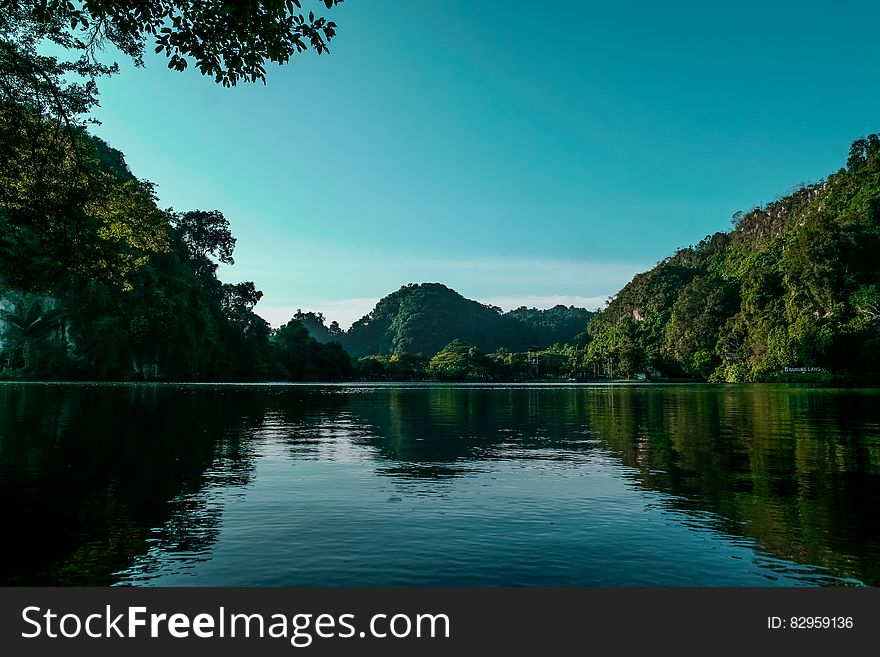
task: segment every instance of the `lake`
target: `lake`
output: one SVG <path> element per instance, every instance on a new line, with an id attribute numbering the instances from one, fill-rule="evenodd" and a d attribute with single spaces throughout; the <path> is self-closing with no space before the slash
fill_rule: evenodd
<path id="1" fill-rule="evenodd" d="M 165 385 L 0 383 L 0 491 L 4 500 L 1 580 L 4 585 L 321 586 L 326 585 L 581 586 L 791 586 L 880 585 L 880 390 L 760 385 L 462 385 L 396 384 L 288 385 Z"/>

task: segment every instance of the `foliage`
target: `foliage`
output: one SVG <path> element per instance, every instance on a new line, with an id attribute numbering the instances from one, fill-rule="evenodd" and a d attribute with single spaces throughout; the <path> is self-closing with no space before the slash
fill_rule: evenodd
<path id="1" fill-rule="evenodd" d="M 59 21 L 46 17 L 37 21 L 30 10 L 13 1 L 0 3 L 0 196 L 0 281 L 21 289 L 34 290 L 51 288 L 69 269 L 85 277 L 100 277 L 125 286 L 128 274 L 143 262 L 143 250 L 160 250 L 165 247 L 160 218 L 155 212 L 129 213 L 124 208 L 148 209 L 153 199 L 151 186 L 109 173 L 96 156 L 96 144 L 85 134 L 83 117 L 97 102 L 96 78 L 112 73 L 116 68 L 105 66 L 85 55 L 72 62 L 39 53 L 38 48 L 47 41 L 63 49 L 76 48 L 78 44 Z M 128 215 L 133 224 L 128 226 L 119 221 L 121 215 Z"/>
<path id="2" fill-rule="evenodd" d="M 876 255 L 880 246 L 880 138 L 872 135 L 854 142 L 845 169 L 767 205 L 735 216 L 734 231 L 709 236 L 697 245 L 680 250 L 649 271 L 634 277 L 588 325 L 592 339 L 584 362 L 617 376 L 630 376 L 639 371 L 658 368 L 667 376 L 690 376 L 726 381 L 762 380 L 789 367 L 821 369 L 840 374 L 874 374 L 880 371 L 878 314 L 880 271 Z"/>
<path id="3" fill-rule="evenodd" d="M 337 321 L 333 321 L 329 326 L 325 325 L 325 318 L 322 313 L 304 312 L 299 308 L 293 318 L 294 319 L 300 321 L 306 328 L 311 336 L 319 342 L 324 343 L 335 341 L 340 342 L 343 338 L 344 332 L 339 325 Z"/>
<path id="4" fill-rule="evenodd" d="M 229 222 L 220 211 L 206 211 L 196 210 L 179 214 L 170 212 L 170 220 L 187 248 L 190 257 L 195 264 L 197 270 L 203 275 L 212 274 L 217 269 L 208 256 L 214 256 L 221 264 L 234 264 L 233 253 L 236 242 L 230 231 Z"/>
<path id="5" fill-rule="evenodd" d="M 487 359 L 474 347 L 459 340 L 454 340 L 443 348 L 429 360 L 427 369 L 428 373 L 440 380 L 452 380 L 488 378 L 489 363 Z"/>
<path id="6" fill-rule="evenodd" d="M 351 375 L 351 361 L 338 344 L 317 348 L 289 325 L 274 336 L 268 324 L 252 311 L 262 295 L 252 282 L 225 285 L 216 278 L 217 263 L 232 264 L 235 241 L 225 216 L 217 210 L 161 211 L 151 184 L 132 176 L 121 153 L 87 133 L 88 113 L 97 103 L 97 79 L 117 72 L 117 66 L 100 63 L 98 54 L 110 44 L 140 65 L 148 42 L 169 58 L 169 67 L 183 71 L 191 60 L 202 73 L 229 87 L 240 81 L 265 81 L 267 62 L 282 64 L 304 49 L 326 52 L 337 25 L 302 8 L 300 0 L 231 3 L 212 0 L 184 0 L 180 2 L 29 1 L 4 0 L 0 2 L 0 313 L 0 367 L 4 376 L 66 376 L 80 378 L 248 379 Z M 343 0 L 321 0 L 327 10 Z"/>
<path id="7" fill-rule="evenodd" d="M 431 378 L 427 371 L 427 360 L 422 358 L 397 354 L 389 356 L 377 355 L 358 358 L 354 364 L 354 377 L 361 380 L 376 381 L 386 380 L 397 381 L 419 381 Z"/>
<path id="8" fill-rule="evenodd" d="M 14 294 L 5 300 L 8 309 L 0 310 L 0 323 L 3 327 L 3 346 L 2 371 L 7 372 L 25 371 L 51 375 L 64 374 L 68 364 L 62 349 L 49 340 L 50 336 L 62 337 L 63 325 L 62 320 L 66 313 L 65 309 L 57 306 L 50 301 L 26 294 Z"/>
<path id="9" fill-rule="evenodd" d="M 230 262 L 235 241 L 222 213 L 197 211 L 178 214 L 159 211 L 150 195 L 137 198 L 137 182 L 127 169 L 123 155 L 97 140 L 91 140 L 97 174 L 105 178 L 108 195 L 86 197 L 86 206 L 103 221 L 83 225 L 83 240 L 101 244 L 105 262 L 115 255 L 132 257 L 137 246 L 156 248 L 140 250 L 137 263 L 119 276 L 97 256 L 89 269 L 55 270 L 37 286 L 36 279 L 7 276 L 0 292 L 0 366 L 5 376 L 26 377 L 42 376 L 99 379 L 162 379 L 187 380 L 287 378 L 270 342 L 271 328 L 252 311 L 262 295 L 252 282 L 224 284 L 217 280 L 215 259 Z M 24 249 L 12 249 L 10 255 L 28 271 L 46 267 L 43 255 Z M 162 235 L 162 245 L 144 243 L 145 235 Z M 151 230 L 142 230 L 146 219 L 155 227 Z"/>
<path id="10" fill-rule="evenodd" d="M 336 34 L 336 24 L 311 11 L 304 13 L 301 0 L 240 0 L 233 2 L 222 0 L 119 0 L 110 2 L 102 0 L 53 0 L 45 1 L 6 0 L 0 4 L 0 25 L 28 25 L 43 37 L 80 55 L 80 61 L 89 63 L 106 44 L 112 44 L 139 65 L 143 65 L 143 53 L 149 41 L 156 52 L 168 57 L 168 68 L 183 71 L 191 60 L 202 74 L 211 76 L 225 86 L 233 86 L 239 81 L 265 81 L 267 62 L 284 64 L 295 54 L 311 48 L 320 54 L 328 51 L 328 44 Z M 343 0 L 321 0 L 327 10 Z"/>
<path id="11" fill-rule="evenodd" d="M 498 308 L 467 299 L 440 283 L 409 284 L 380 300 L 370 313 L 356 322 L 341 338 L 343 345 L 354 355 L 396 354 L 429 357 L 456 339 L 472 345 L 484 353 L 503 348 L 522 352 L 532 346 L 544 347 L 560 340 L 560 336 L 572 339 L 583 329 L 591 314 L 583 309 L 560 306 L 546 311 L 522 308 L 505 314 Z"/>
<path id="12" fill-rule="evenodd" d="M 338 342 L 321 343 L 310 336 L 308 330 L 300 320 L 293 319 L 275 331 L 273 338 L 273 344 L 281 364 L 291 379 L 296 380 L 311 381 L 344 380 L 352 378 L 354 371 L 351 359 Z"/>
<path id="13" fill-rule="evenodd" d="M 540 310 L 523 306 L 508 312 L 506 316 L 514 318 L 532 329 L 535 339 L 534 344 L 539 348 L 545 348 L 555 344 L 566 344 L 575 341 L 577 336 L 584 330 L 593 315 L 591 311 L 573 306 L 565 306 L 560 304 L 548 309 Z"/>
<path id="14" fill-rule="evenodd" d="M 102 162 L 100 143 L 92 140 L 78 127 L 67 127 L 9 102 L 0 102 L 0 225 L 0 282 L 18 289 L 34 291 L 46 290 L 70 274 L 85 279 L 96 278 L 121 288 L 130 287 L 132 273 L 145 263 L 149 254 L 161 252 L 169 248 L 167 217 L 156 207 L 153 187 L 128 175 L 123 177 Z"/>
<path id="15" fill-rule="evenodd" d="M 117 72 L 118 66 L 100 63 L 98 55 L 110 44 L 142 66 L 144 49 L 148 42 L 169 58 L 169 68 L 184 70 L 191 60 L 200 71 L 229 87 L 241 80 L 265 81 L 267 62 L 286 63 L 292 55 L 311 48 L 322 54 L 336 33 L 336 24 L 303 9 L 300 0 L 228 2 L 217 0 L 148 1 L 58 0 L 43 1 L 1 0 L 0 5 L 0 255 L 0 283 L 32 291 L 49 290 L 71 270 L 85 280 L 96 278 L 126 288 L 133 271 L 146 263 L 148 254 L 167 249 L 166 221 L 156 209 L 152 185 L 134 179 L 112 151 L 86 134 L 87 114 L 97 103 L 97 79 Z M 218 218 L 196 210 L 176 220 L 209 223 Z M 218 244 L 219 256 L 222 263 L 231 251 L 230 244 Z M 204 251 L 204 245 L 189 243 L 194 255 Z M 322 0 L 328 10 L 343 0 Z"/>

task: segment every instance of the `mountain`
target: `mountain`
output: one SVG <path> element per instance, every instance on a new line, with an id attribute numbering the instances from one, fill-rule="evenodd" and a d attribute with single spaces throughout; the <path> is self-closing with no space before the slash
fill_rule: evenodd
<path id="1" fill-rule="evenodd" d="M 353 324 L 347 332 L 341 332 L 335 322 L 329 327 L 324 326 L 324 318 L 321 314 L 299 312 L 294 318 L 301 321 L 315 339 L 321 341 L 338 340 L 353 356 L 395 354 L 431 357 L 454 340 L 459 340 L 484 352 L 491 352 L 503 347 L 512 351 L 524 351 L 533 346 L 543 348 L 557 342 L 565 343 L 583 331 L 591 314 L 584 309 L 560 306 L 547 310 L 520 308 L 505 314 L 498 308 L 467 299 L 455 291 L 439 283 L 408 284 L 381 299 L 370 313 Z"/>
<path id="2" fill-rule="evenodd" d="M 370 313 L 353 324 L 344 337 L 343 344 L 352 355 L 397 354 L 432 356 L 456 338 L 485 352 L 492 351 L 502 347 L 517 351 L 527 350 L 537 338 L 529 327 L 513 318 L 503 315 L 499 309 L 468 299 L 440 283 L 408 284 L 380 300 Z"/>
<path id="3" fill-rule="evenodd" d="M 792 367 L 843 374 L 880 374 L 880 137 L 871 135 L 852 144 L 846 166 L 823 181 L 805 186 L 776 201 L 733 216 L 734 230 L 709 235 L 697 245 L 682 249 L 627 284 L 589 324 L 590 344 L 586 357 L 587 363 L 613 368 L 615 375 L 627 375 L 644 369 L 658 369 L 665 374 L 694 376 L 721 381 L 763 381 Z"/>
<path id="4" fill-rule="evenodd" d="M 535 346 L 543 349 L 554 344 L 567 344 L 573 342 L 577 336 L 583 332 L 594 313 L 583 308 L 559 304 L 549 309 L 541 310 L 522 306 L 505 314 L 505 316 L 513 318 L 530 327 L 535 335 Z"/>

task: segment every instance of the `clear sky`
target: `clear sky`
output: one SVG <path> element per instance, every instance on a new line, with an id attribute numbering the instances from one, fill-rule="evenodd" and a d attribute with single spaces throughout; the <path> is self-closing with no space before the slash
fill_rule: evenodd
<path id="1" fill-rule="evenodd" d="M 340 26 L 329 55 L 305 54 L 269 71 L 268 83 L 225 89 L 192 69 L 175 73 L 156 55 L 139 70 L 120 60 L 122 73 L 102 83 L 97 134 L 124 152 L 136 176 L 156 182 L 162 207 L 223 210 L 238 240 L 234 266 L 220 269 L 224 281 L 252 280 L 266 293 L 256 310 L 277 327 L 299 308 L 319 310 L 346 326 L 369 310 L 377 299 L 409 282 L 443 282 L 468 297 L 510 308 L 573 303 L 595 308 L 639 271 L 713 232 L 730 228 L 731 214 L 775 199 L 801 182 L 817 181 L 844 164 L 851 140 L 880 129 L 877 35 L 880 4 L 872 0 L 741 2 L 733 4 L 640 0 L 526 3 L 513 0 L 349 0 L 328 13 Z"/>

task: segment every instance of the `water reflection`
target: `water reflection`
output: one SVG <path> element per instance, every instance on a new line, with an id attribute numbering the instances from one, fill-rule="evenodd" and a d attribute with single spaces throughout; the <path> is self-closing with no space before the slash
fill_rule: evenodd
<path id="1" fill-rule="evenodd" d="M 0 493 L 7 502 L 3 507 L 3 525 L 7 530 L 7 540 L 3 541 L 3 584 L 106 585 L 116 580 L 112 573 L 127 566 L 133 556 L 146 550 L 151 528 L 161 527 L 164 540 L 188 551 L 212 544 L 219 524 L 219 515 L 205 512 L 205 500 L 199 497 L 209 470 L 226 486 L 243 486 L 249 481 L 253 467 L 246 435 L 264 413 L 259 400 L 224 391 L 152 386 L 73 386 L 4 384 L 0 388 Z"/>
<path id="2" fill-rule="evenodd" d="M 817 390 L 770 386 L 704 387 L 617 390 L 591 413 L 593 427 L 605 445 L 626 464 L 638 468 L 638 480 L 643 486 L 671 494 L 675 508 L 715 513 L 720 531 L 752 537 L 771 554 L 803 563 L 821 564 L 842 577 L 853 577 L 875 585 L 880 583 L 880 521 L 876 512 L 880 498 L 880 444 L 878 392 L 862 390 Z M 617 405 L 614 413 L 608 412 L 611 404 Z"/>
<path id="3" fill-rule="evenodd" d="M 1 384 L 0 389 L 0 491 L 5 499 L 3 524 L 16 539 L 3 542 L 3 584 L 101 584 L 149 581 L 188 571 L 193 581 L 170 578 L 166 583 L 320 584 L 325 583 L 403 584 L 442 583 L 731 585 L 754 584 L 756 573 L 768 583 L 880 583 L 880 408 L 878 391 L 835 391 L 766 386 L 113 386 Z M 327 562 L 335 558 L 360 579 L 337 581 Z M 696 534 L 707 540 L 703 553 L 691 552 Z M 264 553 L 265 569 L 257 570 L 254 553 Z"/>

